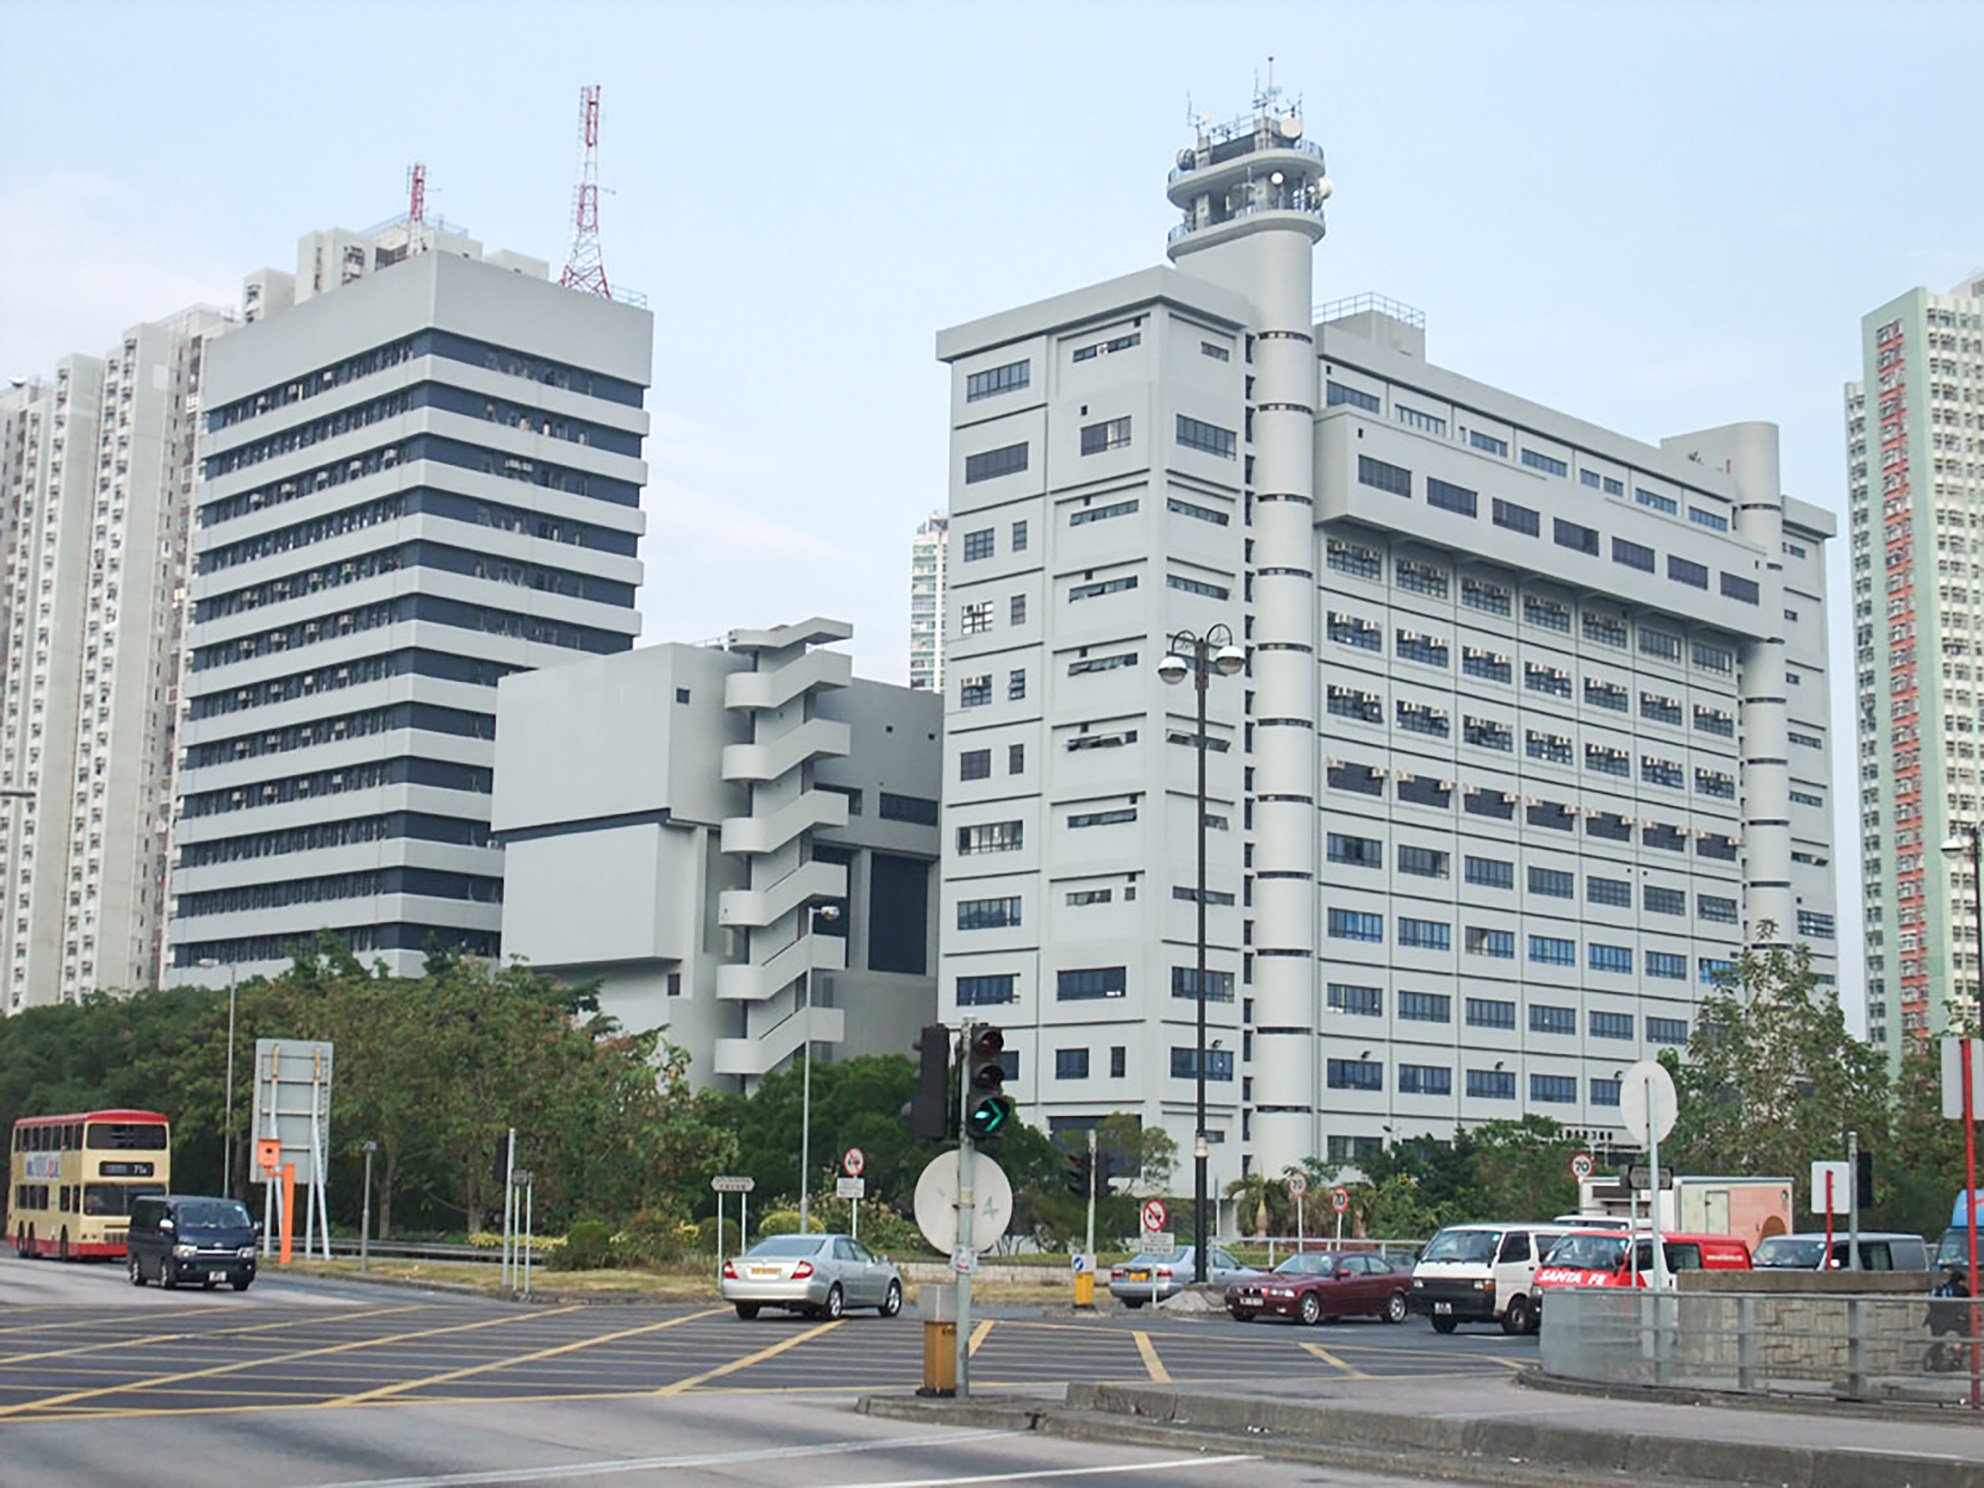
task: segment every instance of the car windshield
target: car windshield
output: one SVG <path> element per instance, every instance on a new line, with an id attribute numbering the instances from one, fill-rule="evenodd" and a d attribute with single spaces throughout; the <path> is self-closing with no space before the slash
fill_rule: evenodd
<path id="1" fill-rule="evenodd" d="M 1479 1264 L 1493 1262 L 1501 1237 L 1500 1231 L 1449 1229 L 1436 1234 L 1421 1257 L 1425 1262 Z"/>
<path id="2" fill-rule="evenodd" d="M 245 1229 L 250 1227 L 252 1222 L 245 1205 L 233 1200 L 214 1199 L 180 1203 L 177 1212 L 181 1228 L 208 1229 L 231 1228 Z"/>
<path id="3" fill-rule="evenodd" d="M 1282 1275 L 1309 1275 L 1326 1276 L 1334 1273 L 1337 1265 L 1337 1257 L 1329 1254 L 1299 1253 L 1292 1255 L 1275 1267 L 1275 1273 Z"/>
<path id="4" fill-rule="evenodd" d="M 761 1257 L 785 1258 L 813 1256 L 819 1252 L 824 1242 L 819 1236 L 786 1235 L 773 1237 L 762 1240 L 748 1251 L 747 1255 Z"/>
<path id="5" fill-rule="evenodd" d="M 1759 1268 L 1818 1269 L 1825 1247 L 1823 1239 L 1801 1239 L 1778 1236 L 1766 1239 L 1759 1245 L 1754 1264 Z"/>
<path id="6" fill-rule="evenodd" d="M 1548 1253 L 1547 1265 L 1591 1271 L 1614 1271 L 1618 1269 L 1625 1254 L 1625 1240 L 1624 1236 L 1588 1234 L 1563 1237 Z"/>

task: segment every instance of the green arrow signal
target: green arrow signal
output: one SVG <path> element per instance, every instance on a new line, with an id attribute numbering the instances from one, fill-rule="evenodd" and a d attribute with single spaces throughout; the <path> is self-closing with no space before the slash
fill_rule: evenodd
<path id="1" fill-rule="evenodd" d="M 990 1138 L 1000 1133 L 1011 1119 L 1014 1113 L 1014 1105 L 1010 1098 L 1003 1095 L 993 1095 L 982 1098 L 971 1108 L 969 1125 L 972 1135 L 977 1138 Z"/>

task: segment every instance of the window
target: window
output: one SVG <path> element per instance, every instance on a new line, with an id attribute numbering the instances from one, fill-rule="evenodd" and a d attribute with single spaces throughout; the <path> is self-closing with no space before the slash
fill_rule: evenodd
<path id="1" fill-rule="evenodd" d="M 1833 915 L 1807 910 L 1798 910 L 1797 933 L 1808 938 L 1823 939 L 1834 939 L 1836 934 L 1836 921 Z"/>
<path id="2" fill-rule="evenodd" d="M 966 781 L 990 778 L 991 773 L 991 751 L 987 749 L 963 751 L 959 757 L 959 780 Z"/>
<path id="3" fill-rule="evenodd" d="M 1588 1030 L 1591 1037 L 1615 1040 L 1631 1040 L 1634 1036 L 1634 1018 L 1633 1014 L 1609 1011 L 1591 1010 L 1587 1014 Z"/>
<path id="4" fill-rule="evenodd" d="M 1451 926 L 1446 923 L 1401 916 L 1397 919 L 1397 943 L 1402 947 L 1442 951 L 1450 950 Z"/>
<path id="5" fill-rule="evenodd" d="M 967 375 L 966 382 L 966 402 L 973 402 L 1005 392 L 1028 387 L 1030 380 L 1030 360 L 1022 360 Z"/>
<path id="6" fill-rule="evenodd" d="M 1736 900 L 1731 897 L 1697 894 L 1697 914 L 1703 921 L 1736 924 L 1738 916 Z"/>
<path id="7" fill-rule="evenodd" d="M 1509 452 L 1509 445 L 1507 441 L 1477 430 L 1469 430 L 1469 443 L 1472 448 L 1506 458 Z"/>
<path id="8" fill-rule="evenodd" d="M 992 601 L 966 603 L 961 609 L 960 628 L 962 634 L 969 635 L 991 632 L 992 626 Z"/>
<path id="9" fill-rule="evenodd" d="M 1109 888 L 1068 891 L 1065 902 L 1072 907 L 1082 907 L 1113 902 L 1113 889 Z"/>
<path id="10" fill-rule="evenodd" d="M 1357 1016 L 1382 1016 L 1383 1010 L 1382 988 L 1369 986 L 1329 983 L 1326 990 L 1326 1005 L 1329 1010 Z"/>
<path id="11" fill-rule="evenodd" d="M 1721 986 L 1733 971 L 1733 963 L 1727 959 L 1703 957 L 1697 960 L 1698 981 L 1704 985 Z"/>
<path id="12" fill-rule="evenodd" d="M 991 678 L 988 673 L 976 676 L 960 678 L 960 708 L 970 708 L 989 705 L 991 698 Z"/>
<path id="13" fill-rule="evenodd" d="M 1087 657 L 1071 662 L 1066 670 L 1070 676 L 1091 674 L 1132 667 L 1138 663 L 1138 653 L 1130 652 L 1098 657 Z"/>
<path id="14" fill-rule="evenodd" d="M 1326 562 L 1329 569 L 1363 579 L 1382 580 L 1382 559 L 1378 549 L 1370 546 L 1332 537 L 1326 543 Z"/>
<path id="15" fill-rule="evenodd" d="M 937 825 L 939 818 L 939 804 L 938 800 L 880 791 L 879 795 L 878 814 L 882 819 L 912 822 L 925 825 Z"/>
<path id="16" fill-rule="evenodd" d="M 1012 523 L 1011 530 L 1011 550 L 1015 552 L 1025 551 L 1028 546 L 1028 524 L 1026 520 L 1017 520 Z"/>
<path id="17" fill-rule="evenodd" d="M 1618 496 L 1624 494 L 1624 485 L 1621 480 L 1611 477 L 1602 477 L 1602 488 L 1605 494 Z"/>
<path id="18" fill-rule="evenodd" d="M 957 910 L 957 927 L 960 931 L 1014 927 L 1021 925 L 1021 900 L 1017 897 L 958 901 Z"/>
<path id="19" fill-rule="evenodd" d="M 1442 668 L 1448 667 L 1450 663 L 1449 644 L 1443 639 L 1418 632 L 1401 629 L 1396 634 L 1396 655 L 1399 659 Z"/>
<path id="20" fill-rule="evenodd" d="M 1523 618 L 1525 622 L 1545 629 L 1565 634 L 1571 631 L 1571 612 L 1567 605 L 1559 601 L 1532 595 L 1525 595 L 1523 603 Z"/>
<path id="21" fill-rule="evenodd" d="M 1653 573 L 1656 567 L 1655 552 L 1652 548 L 1615 536 L 1612 541 L 1612 557 L 1614 562 L 1642 572 Z"/>
<path id="22" fill-rule="evenodd" d="M 1633 953 L 1630 947 L 1592 943 L 1587 946 L 1589 971 L 1631 975 L 1633 968 Z"/>
<path id="23" fill-rule="evenodd" d="M 1464 878 L 1466 883 L 1477 886 L 1504 889 L 1513 889 L 1513 862 L 1491 859 L 1469 855 L 1464 858 Z"/>
<path id="24" fill-rule="evenodd" d="M 1697 668 L 1725 674 L 1733 670 L 1733 652 L 1725 647 L 1701 641 L 1694 641 L 1691 647 L 1692 662 Z"/>
<path id="25" fill-rule="evenodd" d="M 1370 868 L 1383 868 L 1383 846 L 1379 840 L 1332 832 L 1327 835 L 1327 855 L 1330 862 Z"/>
<path id="26" fill-rule="evenodd" d="M 1485 1099 L 1513 1100 L 1515 1096 L 1516 1077 L 1512 1071 L 1468 1069 L 1467 1073 L 1466 1092 L 1470 1098 Z"/>
<path id="27" fill-rule="evenodd" d="M 1080 362 L 1094 359 L 1099 356 L 1120 352 L 1139 346 L 1141 339 L 1140 331 L 1126 334 L 1078 348 L 1072 353 L 1071 361 Z"/>
<path id="28" fill-rule="evenodd" d="M 1492 502 L 1492 518 L 1494 525 L 1533 537 L 1540 536 L 1541 523 L 1539 513 L 1533 509 L 1495 497 Z"/>
<path id="29" fill-rule="evenodd" d="M 1530 1098 L 1533 1103 L 1575 1103 L 1577 1096 L 1577 1082 L 1575 1077 L 1532 1073 L 1530 1077 Z"/>
<path id="30" fill-rule="evenodd" d="M 1640 698 L 1640 717 L 1656 722 L 1678 726 L 1683 723 L 1682 705 L 1678 699 L 1648 692 L 1642 692 Z"/>
<path id="31" fill-rule="evenodd" d="M 1110 1077 L 1120 1079 L 1126 1077 L 1126 1046 L 1112 1046 L 1110 1053 Z"/>
<path id="32" fill-rule="evenodd" d="M 1525 805 L 1525 819 L 1527 824 L 1554 830 L 1568 832 L 1574 830 L 1576 812 L 1569 806 L 1559 802 L 1536 800 Z"/>
<path id="33" fill-rule="evenodd" d="M 1482 955 L 1498 959 L 1513 959 L 1515 947 L 1514 931 L 1474 926 L 1469 926 L 1464 931 L 1464 948 L 1470 954 Z"/>
<path id="34" fill-rule="evenodd" d="M 1326 709 L 1329 714 L 1382 725 L 1384 719 L 1382 703 L 1377 695 L 1352 688 L 1329 684 L 1326 690 Z"/>
<path id="35" fill-rule="evenodd" d="M 1055 1076 L 1057 1080 L 1088 1078 L 1090 1071 L 1089 1049 L 1084 1048 L 1060 1049 L 1055 1050 Z"/>
<path id="36" fill-rule="evenodd" d="M 1329 1088 L 1378 1091 L 1383 1089 L 1383 1064 L 1376 1061 L 1331 1058 L 1326 1061 L 1326 1077 Z"/>
<path id="37" fill-rule="evenodd" d="M 1329 937 L 1371 943 L 1383 943 L 1383 915 L 1333 908 L 1328 911 L 1328 933 Z"/>
<path id="38" fill-rule="evenodd" d="M 1011 974 L 962 976 L 956 980 L 957 1003 L 961 1006 L 972 1006 L 1010 1003 L 1015 1000 L 1016 977 Z"/>
<path id="39" fill-rule="evenodd" d="M 1504 820 L 1512 820 L 1514 813 L 1514 798 L 1512 794 L 1486 788 L 1474 787 L 1467 790 L 1464 796 L 1464 809 L 1468 814 Z"/>
<path id="40" fill-rule="evenodd" d="M 1015 627 L 1025 625 L 1027 614 L 1027 596 L 1023 594 L 1015 594 L 1010 597 L 1009 604 L 1009 624 Z"/>
<path id="41" fill-rule="evenodd" d="M 965 463 L 965 480 L 966 484 L 977 483 L 1004 475 L 1025 471 L 1028 467 L 1028 443 L 1023 442 L 967 456 Z"/>
<path id="42" fill-rule="evenodd" d="M 1167 575 L 1167 586 L 1172 589 L 1221 600 L 1228 599 L 1230 592 L 1229 588 L 1201 580 L 1189 578 L 1174 573 Z"/>
<path id="43" fill-rule="evenodd" d="M 1015 820 L 958 827 L 957 832 L 957 853 L 961 855 L 1019 850 L 1023 845 L 1023 823 Z"/>
<path id="44" fill-rule="evenodd" d="M 1681 1019 L 1663 1018 L 1649 1016 L 1646 1020 L 1646 1035 L 1648 1042 L 1673 1046 L 1686 1046 L 1688 1033 L 1686 1020 Z"/>
<path id="45" fill-rule="evenodd" d="M 1465 1020 L 1468 1026 L 1497 1029 L 1513 1030 L 1515 1026 L 1515 1003 L 1508 1000 L 1470 997 L 1465 999 Z"/>
<path id="46" fill-rule="evenodd" d="M 1503 752 L 1511 752 L 1513 747 L 1513 731 L 1509 726 L 1495 721 L 1464 716 L 1463 739 L 1469 744 Z"/>
<path id="47" fill-rule="evenodd" d="M 1695 789 L 1698 794 L 1721 799 L 1734 799 L 1736 793 L 1734 776 L 1727 772 L 1698 768 L 1695 772 Z M 1816 798 L 1810 798 L 1809 804 L 1823 804 Z"/>
<path id="48" fill-rule="evenodd" d="M 1572 872 L 1531 866 L 1526 870 L 1529 893 L 1550 897 L 1569 899 L 1575 896 L 1575 876 Z"/>
<path id="49" fill-rule="evenodd" d="M 1590 1104 L 1595 1107 L 1618 1107 L 1621 1102 L 1621 1093 L 1622 1081 L 1608 1078 L 1592 1078 L 1589 1083 L 1590 1097 Z"/>
<path id="50" fill-rule="evenodd" d="M 1411 472 L 1407 469 L 1361 454 L 1358 459 L 1358 479 L 1360 483 L 1393 494 L 1406 497 L 1411 496 Z"/>
<path id="51" fill-rule="evenodd" d="M 1353 615 L 1343 615 L 1332 611 L 1327 614 L 1326 635 L 1331 641 L 1374 652 L 1382 651 L 1382 627 L 1375 623 Z"/>
<path id="52" fill-rule="evenodd" d="M 1427 501 L 1430 506 L 1455 512 L 1473 519 L 1477 513 L 1478 495 L 1476 491 L 1447 482 L 1436 477 L 1428 476 L 1426 484 Z"/>
<path id="53" fill-rule="evenodd" d="M 1647 783 L 1679 789 L 1684 786 L 1684 774 L 1680 763 L 1648 755 L 1641 758 L 1641 780 Z"/>
<path id="54" fill-rule="evenodd" d="M 1450 1095 L 1452 1090 L 1452 1070 L 1445 1067 L 1414 1064 L 1400 1064 L 1397 1071 L 1397 1088 L 1399 1094 Z"/>
<path id="55" fill-rule="evenodd" d="M 1685 831 L 1669 824 L 1659 823 L 1643 824 L 1641 841 L 1643 846 L 1663 851 L 1682 852 L 1686 850 L 1687 835 Z"/>
<path id="56" fill-rule="evenodd" d="M 1682 980 L 1686 978 L 1685 957 L 1678 953 L 1660 952 L 1648 950 L 1645 955 L 1646 974 L 1649 978 Z"/>
<path id="57" fill-rule="evenodd" d="M 1622 649 L 1627 648 L 1629 641 L 1629 632 L 1624 620 L 1615 615 L 1600 611 L 1586 610 L 1581 613 L 1582 633 L 1586 639 Z"/>
<path id="58" fill-rule="evenodd" d="M 1468 607 L 1487 613 L 1505 616 L 1511 615 L 1511 595 L 1507 586 L 1472 577 L 1463 577 L 1461 591 L 1462 603 Z"/>
<path id="59" fill-rule="evenodd" d="M 1571 679 L 1569 674 L 1561 669 L 1532 662 L 1525 662 L 1525 689 L 1567 699 L 1572 695 Z"/>
<path id="60" fill-rule="evenodd" d="M 1445 1024 L 1451 1021 L 1451 999 L 1448 995 L 1409 991 L 1399 991 L 1396 998 L 1397 1016 L 1403 1020 L 1432 1022 Z"/>
<path id="61" fill-rule="evenodd" d="M 1231 1081 L 1233 1077 L 1233 1051 L 1213 1049 L 1206 1051 L 1205 1077 L 1209 1081 Z M 1174 1077 L 1196 1079 L 1198 1071 L 1197 1051 L 1192 1048 L 1173 1047 L 1171 1051 L 1171 1072 Z"/>
<path id="62" fill-rule="evenodd" d="M 963 561 L 975 561 L 992 557 L 995 552 L 995 535 L 992 529 L 988 528 L 965 533 L 962 551 Z"/>
<path id="63" fill-rule="evenodd" d="M 1525 730 L 1525 756 L 1541 761 L 1567 765 L 1572 763 L 1572 744 L 1569 738 L 1535 730 Z"/>
<path id="64" fill-rule="evenodd" d="M 1528 1026 L 1531 1032 L 1552 1035 L 1576 1035 L 1576 1011 L 1573 1007 L 1552 1005 L 1532 1005 L 1529 1010 Z"/>
<path id="65" fill-rule="evenodd" d="M 1135 574 L 1109 580 L 1088 582 L 1070 587 L 1067 598 L 1071 603 L 1136 589 L 1140 581 Z"/>
<path id="66" fill-rule="evenodd" d="M 1585 747 L 1585 766 L 1589 770 L 1625 778 L 1630 776 L 1630 757 L 1624 750 L 1601 744 L 1587 743 Z"/>
<path id="67" fill-rule="evenodd" d="M 1756 605 L 1760 603 L 1760 586 L 1752 580 L 1724 572 L 1719 575 L 1720 590 L 1723 596 L 1732 598 L 1747 604 Z"/>
<path id="68" fill-rule="evenodd" d="M 1661 631 L 1642 627 L 1639 634 L 1639 649 L 1642 654 L 1656 659 L 1678 663 L 1682 657 L 1680 637 Z"/>
<path id="69" fill-rule="evenodd" d="M 1371 766 L 1351 764 L 1327 766 L 1326 779 L 1329 788 L 1373 796 L 1380 796 L 1383 792 L 1382 779 Z"/>
<path id="70" fill-rule="evenodd" d="M 1132 822 L 1138 819 L 1137 807 L 1131 806 L 1090 812 L 1074 813 L 1067 818 L 1067 826 L 1072 829 L 1080 829 Z"/>
<path id="71" fill-rule="evenodd" d="M 1686 895 L 1683 890 L 1649 884 L 1643 887 L 1643 906 L 1648 912 L 1669 915 L 1684 915 L 1686 911 Z"/>
<path id="72" fill-rule="evenodd" d="M 1230 351 L 1228 347 L 1212 342 L 1202 341 L 1200 348 L 1201 354 L 1222 362 L 1230 361 Z"/>
<path id="73" fill-rule="evenodd" d="M 1463 674 L 1501 683 L 1509 683 L 1512 679 L 1512 666 L 1508 656 L 1493 653 L 1474 647 L 1464 647 L 1463 652 Z"/>
<path id="74" fill-rule="evenodd" d="M 1174 496 L 1167 498 L 1167 511 L 1213 525 L 1226 526 L 1231 522 L 1227 512 L 1201 505 Z"/>
<path id="75" fill-rule="evenodd" d="M 1205 972 L 1206 1001 L 1231 1003 L 1234 999 L 1234 976 L 1232 972 L 1209 969 Z M 1171 980 L 1171 995 L 1175 998 L 1196 999 L 1199 981 L 1197 968 L 1173 966 Z"/>
<path id="76" fill-rule="evenodd" d="M 1701 508 L 1690 506 L 1688 513 L 1690 522 L 1712 530 L 1726 532 L 1731 528 L 1727 515 Z"/>
<path id="77" fill-rule="evenodd" d="M 1523 448 L 1520 453 L 1520 461 L 1524 465 L 1559 477 L 1568 475 L 1569 467 L 1568 462 L 1529 448 Z"/>
<path id="78" fill-rule="evenodd" d="M 1708 589 L 1708 570 L 1705 566 L 1669 553 L 1667 561 L 1667 572 L 1670 579 L 1704 590 Z"/>
<path id="79" fill-rule="evenodd" d="M 1426 847 L 1401 844 L 1397 849 L 1396 866 L 1399 873 L 1417 876 L 1444 879 L 1449 876 L 1449 853 Z"/>
<path id="80" fill-rule="evenodd" d="M 1008 700 L 1022 700 L 1026 695 L 1026 672 L 1024 668 L 1009 670 L 1008 695 Z"/>
<path id="81" fill-rule="evenodd" d="M 1452 786 L 1450 781 L 1436 780 L 1426 776 L 1399 774 L 1396 778 L 1396 795 L 1399 802 L 1428 806 L 1444 811 L 1449 808 Z"/>
<path id="82" fill-rule="evenodd" d="M 1057 1000 L 1093 1000 L 1124 997 L 1126 993 L 1126 968 L 1118 966 L 1110 967 L 1058 971 L 1057 976 Z"/>
<path id="83" fill-rule="evenodd" d="M 1553 519 L 1553 534 L 1556 544 L 1596 557 L 1600 551 L 1599 534 L 1596 530 L 1561 518 Z"/>
<path id="84" fill-rule="evenodd" d="M 1442 437 L 1447 436 L 1448 424 L 1446 419 L 1403 405 L 1397 405 L 1394 410 L 1397 421 L 1405 426 Z"/>
<path id="85" fill-rule="evenodd" d="M 1679 505 L 1675 499 L 1642 487 L 1635 487 L 1634 498 L 1637 503 L 1667 515 L 1678 515 Z"/>
<path id="86" fill-rule="evenodd" d="M 1127 447 L 1131 442 L 1131 417 L 1126 415 L 1113 419 L 1084 426 L 1080 429 L 1080 453 L 1085 456 Z"/>
<path id="87" fill-rule="evenodd" d="M 1013 743 L 1008 746 L 1008 775 L 1023 773 L 1025 766 L 1025 743 Z"/>
<path id="88" fill-rule="evenodd" d="M 1575 940 L 1531 934 L 1529 938 L 1529 959 L 1532 963 L 1570 967 L 1575 965 Z"/>
<path id="89" fill-rule="evenodd" d="M 1140 504 L 1136 498 L 1083 508 L 1071 512 L 1068 520 L 1070 526 L 1087 524 L 1137 512 Z"/>
<path id="90" fill-rule="evenodd" d="M 1597 471 L 1582 468 L 1579 472 L 1580 484 L 1596 490 L 1600 485 L 1600 477 Z"/>
<path id="91" fill-rule="evenodd" d="M 1368 412 L 1380 412 L 1382 404 L 1379 398 L 1367 392 L 1331 380 L 1326 383 L 1326 406 L 1346 405 Z"/>
<path id="92" fill-rule="evenodd" d="M 1445 599 L 1450 589 L 1448 571 L 1439 565 L 1419 560 L 1400 558 L 1396 564 L 1396 584 L 1399 589 Z"/>
<path id="93" fill-rule="evenodd" d="M 1616 812 L 1600 812 L 1586 819 L 1586 835 L 1615 841 L 1630 842 L 1632 835 L 1632 825 L 1629 819 Z"/>
<path id="94" fill-rule="evenodd" d="M 1176 439 L 1180 445 L 1228 459 L 1235 458 L 1237 446 L 1237 433 L 1178 413 L 1176 417 Z"/>

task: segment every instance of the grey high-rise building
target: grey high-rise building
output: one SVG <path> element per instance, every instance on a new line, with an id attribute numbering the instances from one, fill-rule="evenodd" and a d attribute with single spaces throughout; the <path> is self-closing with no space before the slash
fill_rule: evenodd
<path id="1" fill-rule="evenodd" d="M 311 233 L 301 241 L 296 276 L 265 269 L 247 282 L 244 328 L 215 345 L 209 361 L 175 864 L 169 982 L 280 967 L 291 944 L 333 930 L 365 961 L 417 974 L 429 944 L 496 955 L 501 923 L 502 857 L 489 832 L 496 682 L 505 675 L 580 655 L 626 651 L 635 636 L 652 324 L 647 311 L 549 283 L 545 264 L 414 222 L 373 234 Z"/>
<path id="2" fill-rule="evenodd" d="M 1005 1026 L 1023 1114 L 1055 1130 L 1129 1110 L 1194 1150 L 1199 998 L 1207 1005 L 1208 1142 L 1215 1190 L 1250 1168 L 1277 1173 L 1309 1156 L 1348 1163 L 1388 1138 L 1538 1112 L 1602 1142 L 1623 1136 L 1618 1109 L 1624 1068 L 1686 1040 L 1699 1000 L 1748 941 L 1806 939 L 1835 985 L 1823 548 L 1832 517 L 1781 492 L 1774 426 L 1742 423 L 1645 444 L 1428 363 L 1423 316 L 1372 296 L 1314 309 L 1312 261 L 1330 185 L 1298 113 L 1270 93 L 1248 117 L 1199 132 L 1170 174 L 1172 262 L 941 332 L 937 352 L 953 373 L 940 1010 Z M 1209 680 L 1203 738 L 1191 685 L 1168 687 L 1156 670 L 1178 634 L 1225 625 L 1247 652 L 1245 672 Z M 1207 973 L 1197 970 L 1197 764 L 1207 763 Z"/>

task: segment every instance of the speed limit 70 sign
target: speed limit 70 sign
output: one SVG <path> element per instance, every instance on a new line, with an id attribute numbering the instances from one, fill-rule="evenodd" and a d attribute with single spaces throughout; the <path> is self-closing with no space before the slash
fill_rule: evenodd
<path id="1" fill-rule="evenodd" d="M 1570 1170 L 1574 1178 L 1581 1180 L 1591 1177 L 1594 1170 L 1594 1159 L 1590 1153 L 1581 1151 L 1572 1156 L 1570 1163 Z"/>

